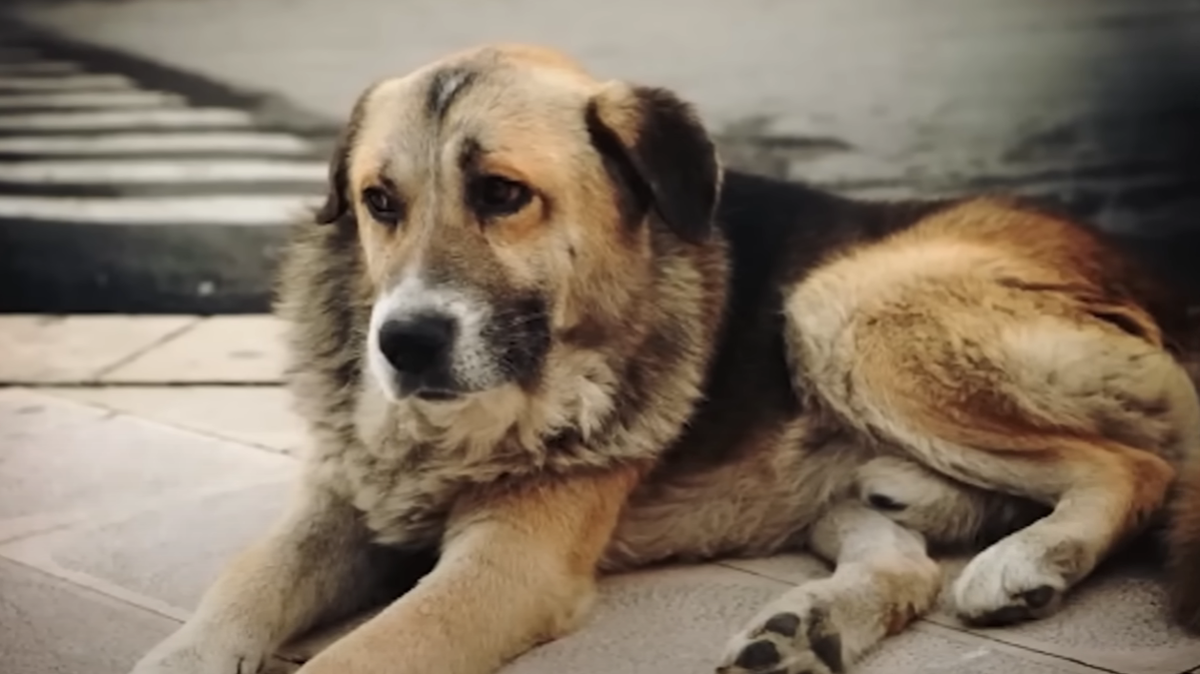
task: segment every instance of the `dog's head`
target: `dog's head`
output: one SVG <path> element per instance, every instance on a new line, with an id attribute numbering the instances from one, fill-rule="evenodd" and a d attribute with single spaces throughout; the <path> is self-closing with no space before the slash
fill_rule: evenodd
<path id="1" fill-rule="evenodd" d="M 369 329 L 368 360 L 371 372 L 393 398 L 452 399 L 509 385 L 536 386 L 551 348 L 562 340 L 605 340 L 605 331 L 620 330 L 653 278 L 655 253 L 652 230 L 697 245 L 709 234 L 721 176 L 712 143 L 689 106 L 663 90 L 595 80 L 563 55 L 539 47 L 492 46 L 452 56 L 406 76 L 376 84 L 360 98 L 332 161 L 328 198 L 316 217 L 323 224 L 356 228 L 366 274 L 375 294 Z"/>

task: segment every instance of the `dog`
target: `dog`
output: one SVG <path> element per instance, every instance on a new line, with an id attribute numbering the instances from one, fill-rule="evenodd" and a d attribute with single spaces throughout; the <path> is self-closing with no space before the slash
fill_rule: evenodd
<path id="1" fill-rule="evenodd" d="M 1200 630 L 1200 410 L 1195 326 L 1173 293 L 1091 228 L 1017 201 L 994 197 L 885 203 L 858 201 L 795 184 L 722 169 L 714 144 L 691 105 L 664 89 L 596 79 L 566 55 L 539 46 L 498 44 L 462 52 L 369 88 L 357 102 L 331 161 L 327 201 L 296 232 L 280 272 L 279 312 L 290 324 L 290 385 L 313 442 L 286 516 L 223 572 L 188 621 L 135 665 L 135 674 L 250 674 L 288 639 L 377 605 L 383 609 L 301 666 L 301 674 L 490 674 L 521 653 L 584 624 L 599 575 L 655 564 L 807 549 L 835 565 L 831 577 L 801 584 L 763 608 L 711 661 L 719 673 L 789 674 L 841 672 L 931 608 L 943 582 L 931 550 L 960 546 L 979 550 L 950 589 L 957 614 L 971 623 L 1004 624 L 1045 616 L 1103 560 L 1144 532 L 1165 525 L 1175 618 Z"/>

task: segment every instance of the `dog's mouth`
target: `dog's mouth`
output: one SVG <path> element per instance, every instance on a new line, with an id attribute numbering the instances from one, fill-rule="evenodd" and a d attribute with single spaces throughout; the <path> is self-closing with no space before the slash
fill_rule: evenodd
<path id="1" fill-rule="evenodd" d="M 415 398 L 424 402 L 449 402 L 457 400 L 463 397 L 463 392 L 446 389 L 428 388 L 421 388 L 411 392 Z"/>
<path id="2" fill-rule="evenodd" d="M 406 398 L 423 402 L 451 402 L 462 398 L 472 392 L 460 386 L 447 375 L 437 375 L 432 374 L 422 377 L 416 377 L 396 372 L 393 379 L 396 397 L 400 399 Z"/>

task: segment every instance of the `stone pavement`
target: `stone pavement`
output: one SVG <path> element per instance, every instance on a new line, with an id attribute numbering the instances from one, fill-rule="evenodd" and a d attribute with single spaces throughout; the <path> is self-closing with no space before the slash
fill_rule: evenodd
<path id="1" fill-rule="evenodd" d="M 0 670 L 7 674 L 124 674 L 137 656 L 186 616 L 223 561 L 265 528 L 279 510 L 305 439 L 281 389 L 278 323 L 266 316 L 213 317 L 43 316 L 0 315 L 0 511 Z M 1115 565 L 1072 597 L 1062 613 L 1051 619 L 1009 629 L 970 630 L 940 612 L 884 646 L 857 671 L 867 674 L 1100 674 L 1200 674 L 1200 639 L 1185 637 L 1164 621 L 1164 592 L 1152 563 L 1130 561 Z M 828 573 L 823 565 L 803 555 L 658 569 L 607 579 L 597 611 L 582 631 L 518 659 L 506 674 L 705 674 L 726 638 L 766 601 L 798 581 Z M 319 646 L 319 641 L 288 648 L 274 666 L 284 673 Z"/>

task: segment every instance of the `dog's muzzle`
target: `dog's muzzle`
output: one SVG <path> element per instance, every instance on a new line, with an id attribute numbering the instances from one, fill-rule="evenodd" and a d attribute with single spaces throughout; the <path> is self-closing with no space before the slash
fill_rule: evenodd
<path id="1" fill-rule="evenodd" d="M 453 351 L 459 328 L 457 320 L 450 315 L 429 311 L 414 315 L 387 319 L 378 329 L 377 348 L 394 373 L 395 392 L 400 396 L 414 395 L 427 399 L 450 399 L 459 394 L 452 375 L 452 363 Z"/>

